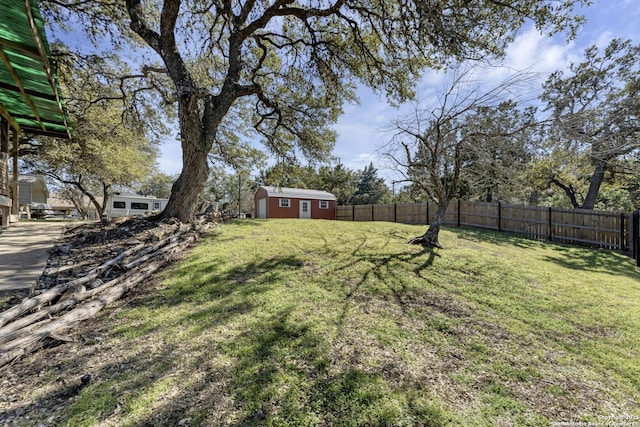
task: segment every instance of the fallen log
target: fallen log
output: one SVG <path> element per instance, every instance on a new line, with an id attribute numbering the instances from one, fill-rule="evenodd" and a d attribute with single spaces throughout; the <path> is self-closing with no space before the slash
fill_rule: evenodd
<path id="1" fill-rule="evenodd" d="M 152 261 L 147 260 L 147 264 L 134 271 L 130 271 L 108 282 L 97 288 L 81 293 L 47 308 L 15 321 L 0 330 L 0 367 L 39 348 L 48 340 L 56 340 L 60 337 L 67 337 L 67 333 L 81 322 L 94 316 L 109 304 L 117 300 L 144 280 L 164 266 L 173 259 L 173 254 L 185 249 L 198 238 L 198 233 L 189 233 L 183 240 L 168 245 L 149 255 L 154 255 Z M 67 310 L 71 307 L 75 307 L 56 319 L 48 319 L 54 314 Z M 77 305 L 85 300 L 85 304 Z"/>
<path id="2" fill-rule="evenodd" d="M 25 299 L 22 303 L 10 308 L 0 314 L 0 328 L 1 328 L 19 316 L 54 300 L 68 290 L 74 287 L 86 284 L 98 278 L 99 275 L 111 265 L 121 261 L 126 256 L 126 252 L 133 253 L 135 249 L 140 249 L 144 245 L 140 245 L 124 252 L 88 272 L 83 276 L 65 283 L 57 285 L 49 289 L 38 295 Z"/>
<path id="3" fill-rule="evenodd" d="M 167 245 L 157 251 L 140 257 L 126 264 L 121 265 L 125 270 L 129 270 L 134 268 L 141 264 L 149 261 L 156 257 L 161 255 L 165 253 L 170 253 L 173 249 L 182 247 L 182 242 L 178 241 L 179 242 L 174 242 Z"/>
<path id="4" fill-rule="evenodd" d="M 174 244 L 180 241 L 180 238 L 184 236 L 189 230 L 183 230 L 162 240 L 155 244 L 147 247 L 137 253 L 134 261 L 139 259 L 150 253 L 155 253 L 161 248 L 166 245 Z M 122 268 L 127 270 L 131 269 L 128 266 L 133 263 L 131 262 L 124 264 L 124 260 L 118 265 Z"/>
<path id="5" fill-rule="evenodd" d="M 148 276 L 161 268 L 165 264 L 161 259 L 133 273 L 117 285 L 104 292 L 58 318 L 28 333 L 0 346 L 0 367 L 34 351 L 42 345 L 47 338 L 59 336 L 75 327 L 81 322 L 94 316 L 105 307 L 118 299 Z"/>
<path id="6" fill-rule="evenodd" d="M 100 283 L 100 285 L 87 291 L 76 294 L 72 297 L 63 301 L 62 298 L 58 303 L 39 310 L 32 314 L 13 321 L 0 328 L 0 343 L 4 334 L 17 330 L 35 321 L 69 309 L 79 302 L 91 298 L 118 283 L 121 279 L 127 276 L 126 274 L 105 283 Z M 175 250 L 182 250 L 192 243 L 196 238 L 195 234 L 194 236 L 189 236 L 182 241 L 168 245 L 161 249 L 144 257 L 145 261 L 152 259 Z M 70 291 L 73 288 L 68 288 L 66 292 Z M 134 266 L 140 265 L 137 262 Z"/>
<path id="7" fill-rule="evenodd" d="M 28 312 L 54 300 L 71 288 L 90 283 L 99 277 L 101 273 L 136 253 L 144 249 L 146 245 L 138 245 L 124 251 L 115 257 L 109 260 L 89 271 L 83 276 L 65 283 L 57 285 L 38 295 L 24 300 L 22 303 L 10 308 L 0 314 L 0 328 L 6 325 L 13 320 Z M 182 237 L 187 231 L 183 228 L 178 230 L 178 234 L 174 234 L 160 241 L 152 246 L 152 249 L 160 247 L 169 243 L 174 239 Z"/>

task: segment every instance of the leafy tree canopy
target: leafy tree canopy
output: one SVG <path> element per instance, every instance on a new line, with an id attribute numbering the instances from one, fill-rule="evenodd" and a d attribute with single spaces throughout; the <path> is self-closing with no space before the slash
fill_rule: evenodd
<path id="1" fill-rule="evenodd" d="M 526 201 L 528 186 L 525 180 L 527 167 L 535 149 L 531 142 L 536 141 L 535 108 L 521 108 L 513 100 L 507 100 L 493 107 L 479 107 L 467 118 L 465 132 L 470 136 L 462 154 L 461 187 L 465 187 L 465 197 L 490 202 L 500 201 L 512 203 L 522 203 Z"/>
<path id="2" fill-rule="evenodd" d="M 558 71 L 552 74 L 544 85 L 544 91 L 541 97 L 552 114 L 553 122 L 549 136 L 552 157 L 561 157 L 549 171 L 548 181 L 564 191 L 574 208 L 594 209 L 600 189 L 607 178 L 607 174 L 614 173 L 617 161 L 640 151 L 640 102 L 640 45 L 633 45 L 630 40 L 615 39 L 602 51 L 595 46 L 587 47 L 583 62 L 572 63 L 568 73 Z M 576 155 L 583 161 L 576 167 L 587 173 L 573 173 L 567 168 L 571 163 L 560 159 Z"/>
<path id="3" fill-rule="evenodd" d="M 147 51 L 135 57 L 143 62 L 139 77 L 149 82 L 141 87 L 159 91 L 166 102 L 177 106 L 183 155 L 183 169 L 174 186 L 165 215 L 191 221 L 200 194 L 209 175 L 207 157 L 213 151 L 223 154 L 234 151 L 227 148 L 239 144 L 238 135 L 248 131 L 261 136 L 268 150 L 281 156 L 289 156 L 294 150 L 312 158 L 320 158 L 330 150 L 336 136 L 330 127 L 337 119 L 344 101 L 356 101 L 355 86 L 361 83 L 385 93 L 393 101 L 400 101 L 412 96 L 413 84 L 426 67 L 439 68 L 452 59 L 476 59 L 503 54 L 506 47 L 526 20 L 531 19 L 537 27 L 551 33 L 568 29 L 571 36 L 583 18 L 573 15 L 574 6 L 588 4 L 587 0 L 534 1 L 526 0 L 469 2 L 447 1 L 363 0 L 328 0 L 293 2 L 289 0 L 167 0 L 127 0 L 123 2 L 92 0 L 43 0 L 48 17 L 62 26 L 68 23 L 81 26 L 98 44 L 105 41 Z M 122 92 L 130 92 L 125 85 Z"/>
<path id="4" fill-rule="evenodd" d="M 249 171 L 241 170 L 240 172 L 228 170 L 220 166 L 215 166 L 211 168 L 210 177 L 206 184 L 200 203 L 202 210 L 206 210 L 209 204 L 213 202 L 218 202 L 218 208 L 223 214 L 232 216 L 236 215 L 238 211 L 246 213 L 253 213 L 254 205 L 254 195 L 258 187 L 258 183 L 251 179 Z"/>
<path id="5" fill-rule="evenodd" d="M 349 203 L 355 205 L 369 204 L 384 203 L 390 201 L 391 197 L 391 192 L 382 178 L 378 177 L 376 169 L 371 162 L 367 167 L 357 173 L 357 182 L 355 191 L 349 200 Z"/>
<path id="6" fill-rule="evenodd" d="M 172 185 L 176 178 L 161 172 L 156 172 L 146 177 L 138 186 L 137 191 L 140 195 L 149 196 L 166 199 L 170 197 Z"/>
<path id="7" fill-rule="evenodd" d="M 144 114 L 123 108 L 123 100 L 115 89 L 88 68 L 82 66 L 83 61 L 76 56 L 64 53 L 58 57 L 62 90 L 68 95 L 67 104 L 74 132 L 70 141 L 41 138 L 23 141 L 23 160 L 27 168 L 53 178 L 62 189 L 72 186 L 74 190 L 65 189 L 64 194 L 74 195 L 70 201 L 82 200 L 77 191 L 89 198 L 101 216 L 108 201 L 113 187 L 130 187 L 132 183 L 142 181 L 154 169 L 157 155 L 157 139 L 148 133 L 147 124 L 157 119 L 151 109 L 144 109 Z M 159 123 L 156 130 L 161 131 L 163 126 Z M 85 209 L 77 203 L 78 210 Z"/>

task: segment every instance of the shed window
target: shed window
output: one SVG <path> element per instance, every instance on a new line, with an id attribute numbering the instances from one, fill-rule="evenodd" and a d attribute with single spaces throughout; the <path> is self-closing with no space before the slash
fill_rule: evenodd
<path id="1" fill-rule="evenodd" d="M 279 201 L 279 206 L 282 207 L 286 207 L 286 208 L 290 207 L 290 199 L 282 198 L 280 198 Z"/>
<path id="2" fill-rule="evenodd" d="M 125 209 L 126 207 L 126 203 L 123 201 L 114 201 L 113 204 L 113 208 L 116 209 Z"/>
<path id="3" fill-rule="evenodd" d="M 148 210 L 150 204 L 146 203 L 132 202 L 131 205 L 131 209 L 142 210 Z"/>
<path id="4" fill-rule="evenodd" d="M 328 201 L 324 200 L 320 200 L 319 203 L 319 208 L 322 209 L 327 209 L 329 208 L 329 204 Z"/>
<path id="5" fill-rule="evenodd" d="M 159 210 L 161 205 L 160 206 L 160 202 L 154 202 L 154 210 Z"/>

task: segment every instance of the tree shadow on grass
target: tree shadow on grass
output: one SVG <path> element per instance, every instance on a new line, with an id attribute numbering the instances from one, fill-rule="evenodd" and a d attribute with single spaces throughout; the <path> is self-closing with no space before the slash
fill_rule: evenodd
<path id="1" fill-rule="evenodd" d="M 424 271 L 429 269 L 439 255 L 438 249 L 418 246 L 409 246 L 407 250 L 399 253 L 395 252 L 376 251 L 375 253 L 368 253 L 363 250 L 366 240 L 366 236 L 355 247 L 348 261 L 343 265 L 333 270 L 333 274 L 358 270 L 363 270 L 360 276 L 349 283 L 344 283 L 348 287 L 340 317 L 340 324 L 342 328 L 346 322 L 347 315 L 352 304 L 355 295 L 369 292 L 362 289 L 368 283 L 382 284 L 386 292 L 391 292 L 402 311 L 406 313 L 406 306 L 402 296 L 407 290 L 406 284 L 401 281 L 396 280 L 397 276 L 394 269 L 403 269 L 412 270 L 417 277 L 423 278 Z M 381 247 L 388 247 L 388 242 Z"/>
<path id="2" fill-rule="evenodd" d="M 169 343 L 159 346 L 152 342 L 142 342 L 140 348 L 127 348 L 132 344 L 120 341 L 104 344 L 94 341 L 79 352 L 67 346 L 67 354 L 49 368 L 58 372 L 47 381 L 56 381 L 60 384 L 30 403 L 0 414 L 0 421 L 28 423 L 47 419 L 55 425 L 90 425 L 123 423 L 123 416 L 128 416 L 126 425 L 145 426 L 168 425 L 216 425 L 239 426 L 272 425 L 392 425 L 401 419 L 437 426 L 446 424 L 446 414 L 432 411 L 425 399 L 417 403 L 412 398 L 400 412 L 395 401 L 397 389 L 408 388 L 415 390 L 416 384 L 395 384 L 383 367 L 364 370 L 356 365 L 331 366 L 329 355 L 330 339 L 315 330 L 314 324 L 301 321 L 293 315 L 294 307 L 287 307 L 245 325 L 244 332 L 221 343 L 217 337 L 205 336 L 186 356 L 184 348 Z M 81 385 L 80 376 L 90 374 L 93 378 L 85 385 Z M 53 401 L 60 411 L 45 412 Z M 107 363 L 98 354 L 112 353 Z M 218 319 L 211 326 L 223 326 L 226 321 Z M 406 392 L 401 389 L 398 402 L 402 402 Z M 418 391 L 413 396 L 422 396 Z"/>
<path id="3" fill-rule="evenodd" d="M 234 318 L 251 312 L 256 306 L 252 295 L 260 295 L 273 289 L 288 272 L 302 268 L 304 264 L 301 258 L 294 256 L 276 256 L 264 260 L 251 262 L 221 271 L 222 262 L 214 258 L 199 262 L 179 265 L 169 272 L 164 280 L 172 282 L 170 287 L 161 292 L 153 292 L 147 295 L 137 295 L 134 302 L 129 302 L 127 306 L 153 310 L 162 310 L 168 307 L 180 307 L 184 305 L 196 304 L 197 308 L 172 320 L 188 326 L 190 334 L 195 335 L 218 324 L 230 321 Z M 139 322 L 133 331 L 129 328 L 117 329 L 114 333 L 139 336 L 159 330 L 161 325 L 157 319 L 146 319 Z"/>
<path id="4" fill-rule="evenodd" d="M 221 349 L 222 353 L 237 361 L 230 368 L 222 392 L 232 399 L 234 407 L 238 410 L 235 421 L 228 424 L 234 426 L 284 425 L 392 425 L 399 414 L 382 410 L 389 405 L 393 393 L 386 384 L 386 374 L 381 371 L 364 372 L 360 366 L 330 366 L 329 349 L 330 343 L 309 324 L 300 321 L 292 315 L 292 308 L 284 308 L 256 324 Z M 417 420 L 421 419 L 424 407 L 405 409 Z M 198 390 L 199 396 L 196 400 L 211 400 L 210 390 Z M 146 421 L 143 425 L 154 425 L 158 414 L 154 414 L 152 419 Z M 216 372 L 209 372 L 210 377 L 217 376 Z M 434 422 L 433 426 L 445 424 Z M 205 418 L 204 414 L 194 416 Z M 435 416 L 434 421 L 441 421 Z"/>
<path id="5" fill-rule="evenodd" d="M 532 239 L 514 234 L 483 230 L 465 229 L 451 229 L 460 239 L 490 243 L 495 245 L 516 247 L 526 249 L 538 249 L 543 248 L 554 255 L 547 255 L 543 259 L 568 269 L 582 271 L 604 272 L 614 275 L 622 275 L 634 278 L 638 277 L 632 259 L 618 252 L 604 249 L 594 249 L 553 242 Z"/>
<path id="6" fill-rule="evenodd" d="M 545 241 L 532 238 L 528 238 L 525 236 L 512 233 L 502 232 L 491 230 L 482 229 L 462 228 L 450 227 L 452 228 L 445 228 L 456 235 L 460 239 L 478 242 L 483 242 L 490 243 L 495 245 L 515 247 L 527 249 L 532 248 L 537 248 L 550 243 Z"/>
<path id="7" fill-rule="evenodd" d="M 100 342 L 84 346 L 79 354 L 73 347 L 64 347 L 55 350 L 64 353 L 69 353 L 67 359 L 57 358 L 58 363 L 46 366 L 45 371 L 50 378 L 44 385 L 50 390 L 31 402 L 0 413 L 0 423 L 23 425 L 50 425 L 34 423 L 39 419 L 46 419 L 54 425 L 95 425 L 122 411 L 126 411 L 147 392 L 164 378 L 170 377 L 174 371 L 173 360 L 174 347 L 170 345 L 151 351 L 144 349 L 133 351 L 126 355 L 112 355 L 109 362 L 94 367 L 92 360 L 93 356 L 105 351 Z M 51 362 L 40 355 L 39 362 L 45 364 Z M 39 382 L 46 381 L 39 377 L 35 381 Z"/>
<path id="8" fill-rule="evenodd" d="M 634 260 L 624 255 L 614 252 L 606 250 L 588 249 L 564 246 L 558 245 L 554 245 L 551 250 L 554 255 L 546 255 L 543 260 L 553 263 L 570 270 L 584 271 L 604 273 L 615 276 L 624 276 L 635 279 L 640 278 L 635 266 Z"/>
<path id="9" fill-rule="evenodd" d="M 179 313 L 173 321 L 191 328 L 192 338 L 178 345 L 163 341 L 171 338 L 163 334 L 160 324 L 141 327 L 141 335 L 133 338 L 117 335 L 105 345 L 90 338 L 102 332 L 86 325 L 81 334 L 89 338 L 88 343 L 65 347 L 68 354 L 47 365 L 47 369 L 60 372 L 59 376 L 72 379 L 39 397 L 33 403 L 13 408 L 12 414 L 0 413 L 0 420 L 8 420 L 17 414 L 34 414 L 41 419 L 51 418 L 60 425 L 118 423 L 123 415 L 128 415 L 129 425 L 145 426 L 158 425 L 311 425 L 393 425 L 399 416 L 424 424 L 426 413 L 435 420 L 427 425 L 444 425 L 446 417 L 424 406 L 411 404 L 398 413 L 392 389 L 397 386 L 382 367 L 370 367 L 365 371 L 356 363 L 330 367 L 330 338 L 318 331 L 315 325 L 292 315 L 292 305 L 267 313 L 260 312 L 255 302 L 289 272 L 304 267 L 304 260 L 296 256 L 277 256 L 222 271 L 215 262 L 185 264 L 169 274 L 167 280 L 176 280 L 184 276 L 184 281 L 157 296 L 142 293 L 135 301 L 135 306 L 153 308 L 178 306 L 184 302 L 215 300 L 218 304 L 188 313 Z M 428 268 L 437 255 L 430 250 L 377 256 L 356 250 L 356 258 L 341 269 L 363 262 L 370 264 L 357 287 L 368 280 L 382 277 L 398 257 L 407 265 L 423 255 L 425 259 L 416 269 Z M 238 316 L 245 316 L 240 329 L 223 336 L 197 335 L 206 329 L 223 331 Z M 113 327 L 107 311 L 93 322 L 109 334 Z M 61 412 L 38 414 L 39 408 L 45 408 L 53 402 L 65 409 Z M 87 372 L 93 376 L 88 386 L 79 386 L 79 377 Z M 105 364 L 103 353 L 113 354 Z M 40 356 L 44 366 L 46 355 L 44 351 Z M 140 340 L 140 348 L 130 348 Z M 116 320 L 127 325 L 130 321 Z M 256 313 L 255 319 L 246 315 Z M 403 384 L 414 389 L 414 384 Z"/>
<path id="10" fill-rule="evenodd" d="M 220 269 L 225 263 L 221 260 L 207 258 L 198 262 L 184 264 L 175 268 L 167 275 L 166 280 L 173 282 L 171 292 L 167 293 L 156 300 L 155 306 L 177 305 L 189 300 L 199 300 L 206 296 L 207 300 L 223 298 L 233 293 L 239 292 L 244 296 L 269 290 L 286 272 L 304 267 L 304 260 L 297 256 L 274 256 L 263 260 L 248 262 L 226 270 Z"/>

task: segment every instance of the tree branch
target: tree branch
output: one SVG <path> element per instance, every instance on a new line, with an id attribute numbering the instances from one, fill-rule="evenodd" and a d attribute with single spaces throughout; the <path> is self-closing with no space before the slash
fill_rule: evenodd
<path id="1" fill-rule="evenodd" d="M 580 208 L 580 204 L 577 201 L 577 196 L 576 198 L 577 193 L 571 184 L 567 186 L 556 179 L 555 174 L 551 174 L 549 178 L 549 183 L 557 186 L 563 190 L 569 198 L 573 208 L 578 209 Z"/>

